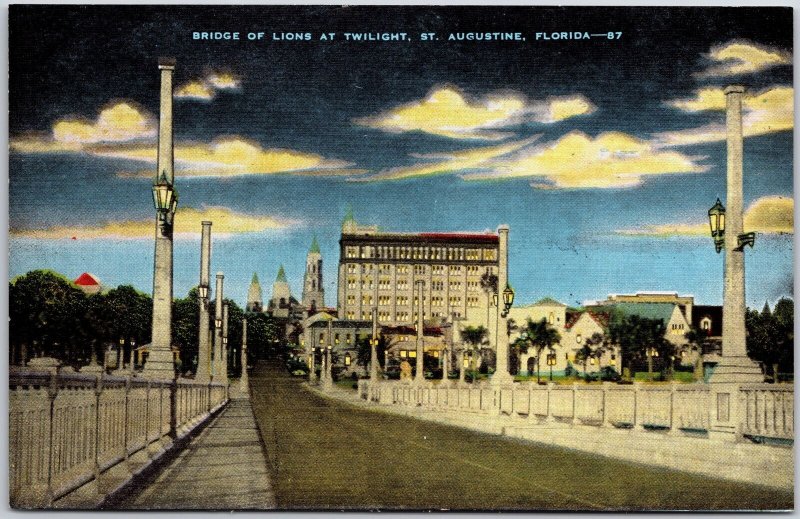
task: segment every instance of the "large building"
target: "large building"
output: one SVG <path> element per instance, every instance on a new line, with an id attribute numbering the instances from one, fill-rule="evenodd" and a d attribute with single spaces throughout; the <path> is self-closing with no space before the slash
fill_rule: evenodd
<path id="1" fill-rule="evenodd" d="M 499 238 L 497 233 L 395 233 L 379 232 L 376 227 L 359 226 L 349 213 L 342 225 L 338 274 L 338 316 L 350 320 L 369 320 L 373 306 L 378 308 L 378 321 L 383 325 L 396 326 L 413 323 L 416 318 L 416 301 L 415 282 L 424 281 L 423 314 L 424 320 L 433 322 L 466 316 L 468 308 L 478 308 L 486 297 L 481 286 L 481 277 L 487 273 L 497 275 Z"/>

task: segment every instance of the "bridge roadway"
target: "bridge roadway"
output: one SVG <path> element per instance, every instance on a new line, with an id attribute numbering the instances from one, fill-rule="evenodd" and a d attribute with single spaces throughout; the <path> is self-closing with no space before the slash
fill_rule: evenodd
<path id="1" fill-rule="evenodd" d="M 259 363 L 251 377 L 252 407 L 265 449 L 256 438 L 248 403 L 236 401 L 192 443 L 192 447 L 138 495 L 133 495 L 119 508 L 273 508 L 293 510 L 345 509 L 556 510 L 715 510 L 792 509 L 794 496 L 789 492 L 662 469 L 400 416 L 331 399 L 309 389 L 301 378 L 292 377 L 277 363 Z"/>
<path id="2" fill-rule="evenodd" d="M 188 509 L 251 510 L 275 508 L 275 500 L 262 446 L 249 400 L 235 397 L 222 412 L 171 462 L 140 492 L 134 492 L 117 507 L 125 509 Z"/>

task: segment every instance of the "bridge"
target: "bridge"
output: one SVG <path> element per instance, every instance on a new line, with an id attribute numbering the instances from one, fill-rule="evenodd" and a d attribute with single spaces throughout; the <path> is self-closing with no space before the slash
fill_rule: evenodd
<path id="1" fill-rule="evenodd" d="M 618 391 L 637 391 L 640 422 L 620 424 L 627 396 L 608 397 L 611 386 L 566 387 L 516 385 L 506 388 L 472 385 L 406 384 L 399 381 L 361 381 L 357 391 L 333 387 L 326 392 L 289 373 L 277 361 L 258 364 L 251 375 L 247 392 L 239 393 L 231 387 L 180 380 L 162 383 L 129 378 L 15 370 L 11 376 L 11 506 L 22 508 L 179 509 L 356 509 L 661 510 L 792 509 L 792 449 L 779 445 L 713 442 L 700 431 L 652 425 L 644 410 L 657 408 L 656 400 L 679 402 L 672 387 L 644 397 L 651 389 L 627 387 Z M 780 474 L 757 483 L 730 474 L 759 470 Z M 608 402 L 607 420 L 594 423 L 592 407 Z M 770 417 L 778 416 L 777 399 L 770 400 Z M 705 459 L 717 458 L 716 471 L 708 471 Z M 751 399 L 766 403 L 763 390 Z"/>

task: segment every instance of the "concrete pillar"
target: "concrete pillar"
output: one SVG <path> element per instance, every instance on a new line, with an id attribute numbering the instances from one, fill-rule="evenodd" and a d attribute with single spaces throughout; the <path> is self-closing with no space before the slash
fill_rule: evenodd
<path id="1" fill-rule="evenodd" d="M 418 280 L 416 283 L 418 304 L 417 305 L 417 326 L 416 349 L 416 372 L 414 381 L 420 383 L 424 382 L 424 306 L 423 302 L 424 294 L 424 288 L 425 284 L 423 280 Z"/>
<path id="2" fill-rule="evenodd" d="M 171 350 L 171 323 L 173 292 L 173 239 L 172 222 L 157 214 L 156 220 L 153 289 L 152 341 L 148 348 L 148 358 L 142 375 L 152 379 L 172 379 L 175 375 L 175 365 Z M 173 165 L 172 90 L 172 77 L 175 66 L 174 60 L 160 59 L 159 66 L 161 79 L 160 98 L 159 137 L 156 177 L 156 182 L 163 175 L 171 186 L 174 182 Z"/>
<path id="3" fill-rule="evenodd" d="M 215 307 L 215 318 L 214 339 L 213 350 L 214 348 L 213 371 L 212 375 L 213 381 L 223 382 L 220 359 L 222 358 L 222 339 L 223 335 L 222 331 L 224 274 L 219 271 L 216 276 Z"/>
<path id="4" fill-rule="evenodd" d="M 459 352 L 458 358 L 459 366 L 459 382 L 464 384 L 465 380 L 465 372 L 464 368 L 465 352 L 464 348 L 462 347 Z"/>
<path id="5" fill-rule="evenodd" d="M 739 384 L 763 382 L 763 376 L 758 365 L 747 357 L 745 319 L 745 271 L 744 250 L 738 250 L 738 236 L 743 233 L 743 170 L 742 99 L 745 90 L 743 86 L 733 85 L 725 88 L 726 102 L 727 149 L 727 187 L 725 237 L 722 349 L 721 358 L 711 378 L 711 426 L 709 434 L 713 439 L 736 441 L 739 437 L 740 410 L 739 401 Z"/>
<path id="6" fill-rule="evenodd" d="M 223 338 L 220 361 L 220 372 L 222 376 L 221 380 L 224 384 L 228 382 L 228 347 L 227 343 L 229 334 L 229 304 L 224 301 L 223 306 L 222 334 Z"/>
<path id="7" fill-rule="evenodd" d="M 208 296 L 211 247 L 211 228 L 212 222 L 208 221 L 202 221 L 201 248 L 200 277 L 200 286 L 206 288 L 206 297 L 199 300 L 198 362 L 196 371 L 195 380 L 205 383 L 210 380 L 211 372 L 211 346 L 208 333 L 209 327 L 209 321 Z"/>
<path id="8" fill-rule="evenodd" d="M 240 360 L 241 367 L 240 388 L 240 392 L 245 395 L 247 395 L 249 388 L 249 382 L 247 368 L 247 319 L 244 317 L 242 325 L 242 338 L 241 361 Z"/>
<path id="9" fill-rule="evenodd" d="M 509 351 L 508 336 L 506 333 L 507 324 L 507 319 L 502 314 L 504 307 L 502 294 L 508 284 L 508 248 L 509 226 L 503 225 L 498 228 L 499 242 L 498 290 L 498 303 L 496 309 L 497 314 L 496 349 L 496 367 L 495 372 L 491 378 L 491 383 L 496 384 L 508 384 L 513 383 L 513 377 L 508 370 L 508 355 Z"/>
<path id="10" fill-rule="evenodd" d="M 378 364 L 376 343 L 378 338 L 377 327 L 378 329 L 378 312 L 377 307 L 373 307 L 372 312 L 372 327 L 371 344 L 370 355 L 371 353 L 370 362 L 370 380 L 375 382 L 378 378 Z"/>

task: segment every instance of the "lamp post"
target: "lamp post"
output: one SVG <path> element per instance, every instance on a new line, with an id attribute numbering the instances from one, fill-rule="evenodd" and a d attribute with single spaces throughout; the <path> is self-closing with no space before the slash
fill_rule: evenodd
<path id="1" fill-rule="evenodd" d="M 378 329 L 378 314 L 377 307 L 373 307 L 372 312 L 372 334 L 370 340 L 370 380 L 374 382 L 378 377 L 378 363 L 377 356 L 378 334 L 377 327 Z"/>
<path id="2" fill-rule="evenodd" d="M 648 380 L 653 382 L 653 359 L 659 356 L 658 350 L 654 347 L 648 347 L 646 351 L 648 364 Z"/>
<path id="3" fill-rule="evenodd" d="M 424 382 L 424 307 L 423 303 L 425 282 L 422 279 L 415 282 L 417 289 L 417 297 L 418 301 L 417 308 L 418 313 L 417 318 L 416 357 L 416 372 L 414 381 L 418 383 Z"/>
<path id="4" fill-rule="evenodd" d="M 124 349 L 125 339 L 121 336 L 118 342 L 117 355 L 117 361 L 116 370 L 121 372 L 124 368 Z"/>
<path id="5" fill-rule="evenodd" d="M 556 365 L 556 354 L 554 353 L 550 353 L 547 357 L 547 364 L 549 367 L 549 380 L 552 381 L 553 379 L 553 366 Z"/>
<path id="6" fill-rule="evenodd" d="M 240 393 L 247 396 L 249 383 L 247 368 L 248 361 L 247 352 L 247 324 L 248 326 L 247 318 L 244 318 L 242 324 L 242 337 L 241 358 L 240 362 L 241 366 L 240 387 Z"/>
<path id="7" fill-rule="evenodd" d="M 132 377 L 134 373 L 134 351 L 136 343 L 135 339 L 131 338 L 129 342 L 130 346 L 129 353 L 129 372 Z"/>
<path id="8" fill-rule="evenodd" d="M 223 304 L 222 340 L 222 349 L 220 361 L 221 373 L 222 377 L 221 380 L 224 384 L 228 384 L 228 346 L 229 324 L 229 304 L 225 301 Z"/>
<path id="9" fill-rule="evenodd" d="M 221 365 L 222 351 L 222 343 L 223 333 L 222 329 L 223 323 L 223 302 L 224 274 L 220 271 L 216 275 L 215 308 L 213 356 L 213 370 L 212 377 L 215 382 L 223 382 Z"/>
<path id="10" fill-rule="evenodd" d="M 710 379 L 711 399 L 711 417 L 709 431 L 709 438 L 733 442 L 740 438 L 743 409 L 739 400 L 739 385 L 745 383 L 758 383 L 764 381 L 760 367 L 747 356 L 745 316 L 746 312 L 745 285 L 745 263 L 744 246 L 754 246 L 755 234 L 743 232 L 743 159 L 742 100 L 745 90 L 742 86 L 732 85 L 725 88 L 726 107 L 727 159 L 727 211 L 719 201 L 709 211 L 709 221 L 717 252 L 725 250 L 724 269 L 722 348 L 720 359 Z"/>
<path id="11" fill-rule="evenodd" d="M 496 332 L 496 368 L 491 380 L 491 384 L 508 384 L 513 383 L 513 376 L 509 374 L 508 367 L 509 337 L 506 333 L 502 333 L 506 328 L 506 320 L 514 299 L 514 292 L 508 281 L 508 248 L 509 228 L 506 224 L 498 227 L 499 245 L 498 288 L 504 287 L 502 294 L 502 305 L 496 304 L 497 317 Z"/>
<path id="12" fill-rule="evenodd" d="M 211 245 L 211 228 L 212 222 L 208 221 L 202 221 L 200 273 L 200 282 L 198 288 L 199 319 L 198 342 L 198 362 L 195 376 L 195 380 L 205 383 L 210 380 L 211 372 L 211 346 L 208 333 L 209 327 L 209 280 Z"/>
<path id="13" fill-rule="evenodd" d="M 152 341 L 148 348 L 148 357 L 143 374 L 150 379 L 171 379 L 175 377 L 175 365 L 171 349 L 171 338 L 173 291 L 173 228 L 178 196 L 174 188 L 173 158 L 172 77 L 175 66 L 175 59 L 161 58 L 159 62 L 161 84 L 160 89 L 160 109 L 157 166 L 152 192 L 156 213 L 153 288 Z"/>

